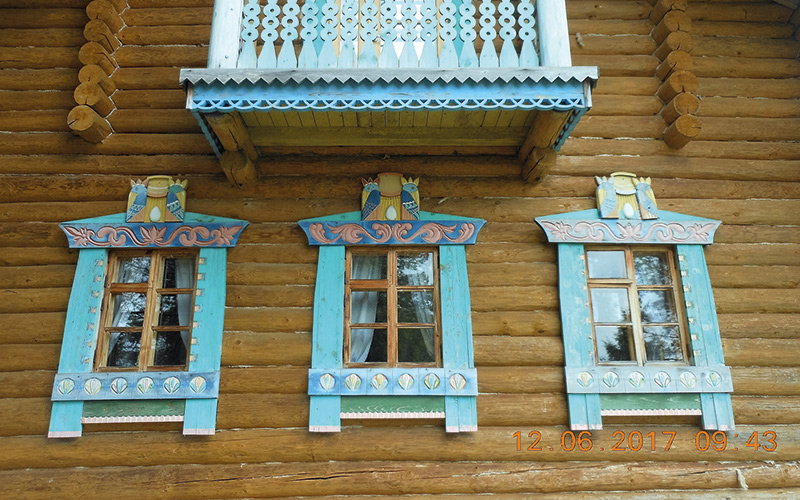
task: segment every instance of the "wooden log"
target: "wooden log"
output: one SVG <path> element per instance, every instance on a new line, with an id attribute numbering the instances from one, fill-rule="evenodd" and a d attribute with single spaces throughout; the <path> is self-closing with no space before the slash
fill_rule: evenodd
<path id="1" fill-rule="evenodd" d="M 100 43 L 106 51 L 111 53 L 121 46 L 120 42 L 112 32 L 104 21 L 97 19 L 93 19 L 88 22 L 84 29 L 84 36 L 87 41 Z"/>
<path id="2" fill-rule="evenodd" d="M 387 432 L 386 428 L 351 426 L 344 432 L 321 435 L 308 432 L 306 428 L 228 430 L 185 447 L 186 438 L 178 432 L 135 433 L 136 440 L 148 449 L 148 453 L 118 453 L 130 443 L 131 432 L 92 433 L 61 446 L 43 446 L 43 436 L 24 436 L 0 439 L 0 444 L 6 452 L 0 460 L 3 476 L 7 491 L 23 477 L 40 471 L 22 491 L 42 491 L 30 487 L 57 483 L 52 476 L 64 468 L 64 484 L 75 484 L 73 467 L 84 467 L 86 473 L 78 491 L 97 491 L 103 494 L 92 498 L 108 498 L 101 485 L 108 484 L 109 465 L 119 466 L 112 476 L 126 484 L 147 484 L 156 472 L 164 485 L 169 464 L 213 464 L 216 471 L 224 468 L 222 464 L 231 464 L 239 474 L 246 470 L 248 477 L 286 479 L 284 462 L 303 462 L 298 470 L 305 474 L 321 466 L 354 466 L 374 477 L 378 464 L 356 464 L 360 460 L 386 460 L 387 449 L 392 450 L 391 459 L 411 462 L 415 468 L 427 474 L 432 472 L 433 462 L 421 468 L 420 460 L 441 461 L 446 468 L 433 473 L 439 480 L 425 482 L 445 494 L 463 491 L 474 493 L 474 484 L 465 484 L 462 474 L 452 472 L 452 465 L 475 471 L 476 461 L 486 461 L 489 468 L 517 465 L 531 471 L 532 461 L 567 462 L 562 466 L 567 475 L 556 478 L 552 470 L 560 464 L 546 464 L 548 472 L 509 483 L 506 474 L 479 474 L 497 482 L 488 491 L 511 487 L 519 491 L 530 491 L 532 484 L 583 491 L 588 483 L 594 488 L 615 491 L 622 489 L 640 490 L 643 483 L 655 488 L 676 487 L 695 488 L 699 484 L 709 488 L 738 485 L 734 469 L 739 468 L 752 484 L 759 484 L 760 469 L 779 469 L 763 472 L 771 482 L 783 475 L 783 485 L 796 485 L 795 464 L 780 464 L 784 460 L 790 461 L 800 453 L 800 431 L 793 425 L 769 426 L 776 433 L 778 448 L 768 455 L 775 463 L 763 464 L 764 451 L 745 447 L 745 440 L 755 431 L 759 437 L 764 430 L 761 426 L 737 426 L 738 438 L 728 439 L 729 447 L 712 456 L 723 463 L 708 462 L 708 451 L 699 451 L 695 444 L 699 422 L 688 425 L 656 426 L 645 424 L 636 427 L 644 435 L 653 431 L 659 437 L 664 430 L 677 432 L 670 451 L 664 451 L 665 441 L 657 441 L 657 452 L 648 453 L 647 461 L 638 465 L 635 474 L 620 479 L 621 464 L 607 465 L 608 460 L 625 463 L 641 461 L 642 451 L 625 450 L 610 454 L 614 432 L 630 433 L 631 425 L 608 425 L 601 431 L 592 432 L 593 448 L 580 454 L 581 460 L 603 462 L 609 473 L 601 484 L 597 478 L 583 476 L 593 468 L 588 463 L 576 469 L 576 451 L 565 451 L 559 444 L 565 425 L 540 427 L 542 445 L 554 447 L 552 452 L 531 455 L 517 451 L 513 434 L 515 427 L 484 427 L 467 438 L 453 439 L 438 426 L 414 427 L 415 440 L 408 440 L 408 432 Z M 326 479 L 297 494 L 342 494 L 344 483 L 332 485 L 330 490 L 316 489 L 342 475 L 330 472 L 322 475 Z M 271 472 L 263 469 L 249 469 L 247 463 L 264 463 L 263 443 L 270 443 Z M 398 493 L 397 488 L 408 480 L 408 472 L 383 479 L 391 483 L 387 492 Z M 175 486 L 197 484 L 188 475 L 196 466 L 184 470 Z M 88 474 L 101 470 L 102 482 L 96 487 L 87 487 Z M 127 475 L 143 465 L 157 465 L 158 469 L 148 470 L 140 478 Z M 121 498 L 141 498 L 141 492 L 120 489 Z M 664 476 L 671 468 L 672 461 L 680 462 L 679 474 Z M 187 498 L 187 492 L 170 488 L 176 498 Z M 210 491 L 206 488 L 188 498 L 201 498 Z M 441 479 L 454 476 L 455 481 L 440 485 Z M 203 477 L 214 476 L 209 469 L 201 468 Z M 265 495 L 274 494 L 276 485 L 271 484 Z M 451 463 L 453 455 L 468 463 Z M 707 484 L 715 476 L 725 483 Z M 375 494 L 377 485 L 367 485 L 369 493 Z M 383 463 L 394 472 L 399 464 Z M 218 499 L 231 496 L 211 491 Z M 707 481 L 699 480 L 702 474 L 709 474 Z M 51 492 L 37 498 L 53 498 Z M 311 481 L 294 481 L 302 486 Z M 242 484 L 235 484 L 238 492 Z"/>
<path id="3" fill-rule="evenodd" d="M 692 19 L 686 12 L 675 10 L 666 13 L 653 30 L 652 35 L 657 44 L 662 44 L 669 34 L 676 31 L 682 31 L 689 32 L 691 29 Z"/>
<path id="4" fill-rule="evenodd" d="M 703 117 L 704 130 L 701 137 L 705 140 L 725 140 L 784 141 L 790 141 L 797 140 L 800 123 L 800 118 L 758 118 L 736 117 L 731 118 L 723 117 Z"/>
<path id="5" fill-rule="evenodd" d="M 600 55 L 607 54 L 649 55 L 653 53 L 657 46 L 652 37 L 648 35 L 640 35 L 620 34 L 612 36 L 602 35 L 595 35 L 579 33 L 580 37 L 577 34 L 570 39 L 571 49 L 574 53 L 587 54 L 596 54 Z"/>
<path id="6" fill-rule="evenodd" d="M 3 49 L 3 57 L 0 61 L 0 69 L 28 69 L 61 68 L 65 67 L 72 68 L 80 67 L 80 63 L 73 47 L 7 47 Z"/>
<path id="7" fill-rule="evenodd" d="M 29 313 L 8 313 L 0 314 L 0 323 L 3 327 L 4 334 L 0 344 L 24 344 L 28 343 L 45 344 L 57 344 L 62 341 L 65 316 L 65 312 L 44 312 L 40 313 L 33 312 Z"/>
<path id="8" fill-rule="evenodd" d="M 573 55 L 573 66 L 597 66 L 603 75 L 616 76 L 651 77 L 656 69 L 659 60 L 651 55 L 586 55 L 577 53 Z"/>
<path id="9" fill-rule="evenodd" d="M 540 184 L 548 174 L 555 160 L 557 153 L 553 147 L 542 148 L 537 146 L 530 153 L 523 163 L 521 174 L 523 179 L 533 185 Z"/>
<path id="10" fill-rule="evenodd" d="M 656 94 L 664 103 L 668 103 L 680 93 L 695 93 L 698 88 L 698 82 L 696 77 L 692 72 L 686 71 L 676 71 L 667 77 L 663 84 L 659 88 Z"/>
<path id="11" fill-rule="evenodd" d="M 85 105 L 90 107 L 104 117 L 110 114 L 115 108 L 114 103 L 99 85 L 94 83 L 80 83 L 73 93 L 75 101 L 80 105 Z"/>
<path id="12" fill-rule="evenodd" d="M 569 117 L 569 112 L 541 112 L 536 115 L 535 121 L 519 150 L 517 157 L 524 162 L 535 148 L 546 148 L 553 145 L 564 124 Z"/>
<path id="13" fill-rule="evenodd" d="M 768 78 L 777 79 L 792 78 L 796 79 L 800 74 L 800 61 L 795 59 L 775 58 L 744 58 L 719 56 L 721 57 L 698 57 L 694 58 L 695 66 L 695 72 L 698 77 L 735 78 Z"/>
<path id="14" fill-rule="evenodd" d="M 682 11 L 686 11 L 687 9 L 688 0 L 657 0 L 654 4 L 649 16 L 651 22 L 656 25 L 661 21 L 666 13 L 673 10 Z"/>
<path id="15" fill-rule="evenodd" d="M 75 105 L 71 91 L 40 91 L 36 90 L 26 91 L 10 91 L 0 90 L 0 111 L 19 110 L 46 110 L 68 109 Z"/>
<path id="16" fill-rule="evenodd" d="M 7 28 L 0 31 L 0 46 L 7 47 L 31 47 L 35 46 L 58 47 L 72 47 L 80 45 L 85 42 L 80 29 L 76 28 L 67 28 L 15 29 Z"/>
<path id="17" fill-rule="evenodd" d="M 108 118 L 116 132 L 125 133 L 182 133 L 201 132 L 197 122 L 193 115 L 181 107 L 177 109 L 155 109 L 117 110 Z"/>
<path id="18" fill-rule="evenodd" d="M 734 97 L 713 97 L 705 96 L 703 100 L 702 109 L 698 112 L 698 116 L 729 117 L 787 118 L 793 118 L 800 117 L 800 101 L 789 99 L 753 99 Z"/>
<path id="19" fill-rule="evenodd" d="M 785 58 L 792 59 L 796 53 L 796 41 L 789 39 L 775 39 L 749 38 L 742 36 L 703 36 L 696 38 L 697 52 L 693 55 L 715 57 L 721 56 L 734 57 L 761 58 Z"/>
<path id="20" fill-rule="evenodd" d="M 125 25 L 119 13 L 111 2 L 107 0 L 94 0 L 86 6 L 86 13 L 90 20 L 101 20 L 108 26 L 111 32 L 116 33 Z"/>
<path id="21" fill-rule="evenodd" d="M 211 4 L 207 3 L 204 8 L 190 7 L 192 8 L 164 6 L 162 3 L 156 7 L 150 8 L 137 8 L 128 10 L 124 16 L 127 26 L 162 26 L 185 25 L 197 25 L 201 26 L 210 24 L 212 17 L 212 11 Z"/>
<path id="22" fill-rule="evenodd" d="M 102 143 L 112 132 L 111 127 L 107 120 L 99 115 L 89 106 L 79 105 L 72 109 L 69 114 L 67 120 L 69 126 L 73 132 L 89 142 L 96 143 Z"/>
<path id="23" fill-rule="evenodd" d="M 176 109 L 185 108 L 186 98 L 186 93 L 181 90 L 121 90 L 114 93 L 114 101 L 118 109 Z"/>
<path id="24" fill-rule="evenodd" d="M 210 25 L 195 25 L 179 26 L 171 25 L 169 26 L 124 26 L 116 36 L 123 44 L 130 45 L 198 45 L 208 43 L 210 35 Z"/>
<path id="25" fill-rule="evenodd" d="M 108 96 L 112 95 L 117 90 L 113 82 L 99 65 L 90 64 L 82 67 L 79 72 L 78 77 L 80 82 L 99 85 L 103 92 Z"/>
<path id="26" fill-rule="evenodd" d="M 662 109 L 663 104 L 655 95 L 655 88 L 650 96 L 613 95 L 594 95 L 593 100 L 592 107 L 587 116 L 644 116 L 657 114 Z"/>
<path id="27" fill-rule="evenodd" d="M 712 3 L 702 3 L 692 7 L 692 15 L 698 19 L 713 21 L 784 22 L 788 21 L 791 15 L 791 11 L 779 5 L 770 2 L 762 3 L 750 3 L 732 8 L 724 3 Z"/>
<path id="28" fill-rule="evenodd" d="M 687 52 L 678 50 L 669 53 L 656 70 L 656 77 L 661 80 L 665 79 L 670 75 L 678 71 L 691 71 L 693 68 L 693 57 Z"/>
<path id="29" fill-rule="evenodd" d="M 569 19 L 569 28 L 571 36 L 577 33 L 588 34 L 596 34 L 613 35 L 622 34 L 649 35 L 652 30 L 652 23 L 646 19 L 611 19 L 603 20 L 573 17 Z"/>
<path id="30" fill-rule="evenodd" d="M 793 79 L 779 79 L 771 80 L 744 78 L 705 78 L 697 78 L 702 90 L 698 94 L 704 96 L 746 97 L 755 98 L 770 98 L 787 99 L 800 98 L 800 90 Z"/>
<path id="31" fill-rule="evenodd" d="M 249 160 L 255 161 L 259 156 L 247 129 L 239 113 L 211 113 L 203 116 L 213 129 L 224 149 L 228 151 L 242 151 Z"/>
<path id="32" fill-rule="evenodd" d="M 794 29 L 790 24 L 774 22 L 757 22 L 753 21 L 741 22 L 706 21 L 702 20 L 694 20 L 692 28 L 692 33 L 696 36 L 727 36 L 742 37 L 764 39 L 786 39 L 793 35 Z"/>
<path id="33" fill-rule="evenodd" d="M 44 90 L 74 90 L 75 84 L 75 69 L 71 68 L 54 68 L 42 70 L 40 69 L 22 69 L 11 71 L 0 71 L 0 88 L 10 91 L 13 90 L 23 91 Z"/>
<path id="34" fill-rule="evenodd" d="M 631 117 L 609 116 L 584 116 L 572 132 L 571 138 L 590 137 L 616 138 L 621 137 L 652 138 L 659 137 L 663 130 L 663 121 L 656 116 L 635 116 Z"/>
<path id="35" fill-rule="evenodd" d="M 666 104 L 664 106 L 660 113 L 661 116 L 668 125 L 674 122 L 680 116 L 689 114 L 692 115 L 697 114 L 700 104 L 699 98 L 693 94 L 685 92 L 681 92 Z"/>
<path id="36" fill-rule="evenodd" d="M 615 20 L 638 20 L 647 19 L 651 9 L 651 6 L 642 1 L 632 2 L 619 2 L 617 1 L 600 4 L 596 2 L 581 0 L 573 0 L 566 3 L 568 17 L 571 23 L 573 18 L 580 19 Z"/>
<path id="37" fill-rule="evenodd" d="M 241 187 L 246 186 L 256 181 L 258 176 L 253 159 L 244 152 L 225 150 L 220 159 L 220 165 L 228 180 L 234 185 Z"/>
<path id="38" fill-rule="evenodd" d="M 15 29 L 30 28 L 38 29 L 45 28 L 73 28 L 78 27 L 82 28 L 86 21 L 86 17 L 84 11 L 80 8 L 52 8 L 52 3 L 45 8 L 41 9 L 35 8 L 17 8 L 5 9 L 4 14 L 0 20 L 0 28 L 11 28 Z"/>
<path id="39" fill-rule="evenodd" d="M 111 76 L 117 68 L 116 60 L 99 44 L 96 42 L 88 42 L 82 46 L 79 52 L 79 61 L 85 65 L 96 65 L 102 68 L 106 75 Z"/>
<path id="40" fill-rule="evenodd" d="M 113 54 L 121 67 L 129 67 L 193 67 L 205 67 L 208 48 L 204 46 L 122 46 Z"/>
<path id="41" fill-rule="evenodd" d="M 678 50 L 691 53 L 694 48 L 695 44 L 694 40 L 688 32 L 682 31 L 674 31 L 669 33 L 663 42 L 658 47 L 653 54 L 661 60 L 663 61 L 667 56 L 671 52 Z"/>
<path id="42" fill-rule="evenodd" d="M 0 112 L 0 130 L 14 132 L 45 132 L 67 130 L 62 110 L 35 110 L 33 111 L 6 111 Z"/>
<path id="43" fill-rule="evenodd" d="M 128 4 L 127 0 L 109 0 L 117 12 L 121 13 L 128 8 Z"/>

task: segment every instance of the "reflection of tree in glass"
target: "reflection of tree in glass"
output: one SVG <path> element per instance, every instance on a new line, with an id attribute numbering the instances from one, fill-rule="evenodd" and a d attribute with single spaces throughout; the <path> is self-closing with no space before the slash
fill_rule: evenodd
<path id="1" fill-rule="evenodd" d="M 683 357 L 679 333 L 676 327 L 649 327 L 644 329 L 645 348 L 648 361 L 682 361 Z"/>
<path id="2" fill-rule="evenodd" d="M 670 284 L 670 277 L 669 266 L 665 258 L 667 255 L 660 253 L 651 253 L 647 254 L 638 252 L 634 254 L 634 264 L 637 284 L 643 285 Z"/>
<path id="3" fill-rule="evenodd" d="M 127 327 L 132 326 L 142 326 L 146 302 L 146 295 L 140 293 L 126 292 L 116 296 L 115 310 L 113 317 L 113 326 Z"/>
<path id="4" fill-rule="evenodd" d="M 120 262 L 117 282 L 124 283 L 144 283 L 148 281 L 150 266 L 150 257 L 135 257 L 129 259 L 121 260 Z"/>
<path id="5" fill-rule="evenodd" d="M 137 366 L 140 347 L 140 340 L 141 334 L 137 332 L 121 332 L 109 354 L 108 361 L 108 366 L 125 367 L 130 367 Z"/>
<path id="6" fill-rule="evenodd" d="M 603 341 L 603 345 L 609 361 L 630 361 L 630 353 L 629 338 L 627 329 L 618 329 L 614 341 L 608 340 Z"/>
<path id="7" fill-rule="evenodd" d="M 416 328 L 412 329 L 401 329 L 398 333 L 398 362 L 436 362 L 435 354 L 430 347 L 434 347 L 434 330 L 431 328 Z"/>
<path id="8" fill-rule="evenodd" d="M 182 339 L 180 332 L 161 332 L 157 335 L 156 342 L 156 348 L 154 360 L 154 364 L 160 366 L 175 366 L 185 364 L 186 356 L 186 348 Z"/>
<path id="9" fill-rule="evenodd" d="M 398 255 L 398 285 L 403 286 L 410 285 L 414 286 L 429 285 L 433 285 L 433 266 L 432 253 L 411 253 L 409 254 L 402 254 Z"/>
<path id="10" fill-rule="evenodd" d="M 639 290 L 639 296 L 641 315 L 643 323 L 661 323 L 674 322 L 677 320 L 670 296 L 670 292 L 662 290 Z"/>

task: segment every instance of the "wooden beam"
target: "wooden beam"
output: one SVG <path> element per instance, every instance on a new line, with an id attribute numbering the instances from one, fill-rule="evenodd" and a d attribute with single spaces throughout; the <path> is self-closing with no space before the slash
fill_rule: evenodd
<path id="1" fill-rule="evenodd" d="M 255 147 L 241 116 L 237 111 L 233 113 L 214 113 L 204 116 L 216 135 L 224 149 L 220 162 L 224 172 L 230 181 L 240 187 L 254 182 L 258 176 L 254 164 L 259 155 Z"/>
<path id="2" fill-rule="evenodd" d="M 114 102 L 110 99 L 99 85 L 94 83 L 80 83 L 73 94 L 75 100 L 77 104 L 90 106 L 102 116 L 106 116 L 112 112 L 115 108 Z"/>
<path id="3" fill-rule="evenodd" d="M 524 179 L 533 184 L 538 184 L 545 178 L 556 157 L 554 145 L 569 117 L 571 112 L 551 112 L 539 111 L 528 135 L 518 151 L 518 157 L 523 163 L 521 174 Z"/>
<path id="4" fill-rule="evenodd" d="M 524 163 L 522 169 L 522 177 L 528 182 L 534 185 L 539 184 L 545 178 L 555 161 L 557 154 L 552 146 L 547 148 L 535 148 L 527 158 Z"/>
<path id="5" fill-rule="evenodd" d="M 680 50 L 675 50 L 677 51 L 670 52 L 660 65 L 656 68 L 656 76 L 662 81 L 671 74 L 677 71 L 690 71 L 694 67 L 691 55 L 687 52 Z"/>
<path id="6" fill-rule="evenodd" d="M 111 95 L 116 91 L 116 87 L 113 82 L 103 70 L 100 66 L 94 65 L 86 65 L 81 68 L 79 72 L 79 81 L 82 83 L 91 83 L 99 85 L 107 95 Z"/>
<path id="7" fill-rule="evenodd" d="M 241 188 L 247 185 L 251 185 L 256 181 L 257 177 L 254 161 L 248 157 L 242 151 L 224 151 L 220 160 L 220 163 L 225 174 L 231 183 Z"/>
<path id="8" fill-rule="evenodd" d="M 700 100 L 696 95 L 684 92 L 678 94 L 664 106 L 660 114 L 667 124 L 671 124 L 680 116 L 688 114 L 696 114 L 700 105 Z"/>

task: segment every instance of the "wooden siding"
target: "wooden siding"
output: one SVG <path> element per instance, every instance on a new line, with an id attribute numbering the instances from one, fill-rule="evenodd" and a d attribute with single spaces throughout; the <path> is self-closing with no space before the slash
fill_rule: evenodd
<path id="1" fill-rule="evenodd" d="M 800 257 L 800 73 L 796 13 L 770 0 L 690 0 L 689 5 L 701 133 L 681 150 L 671 150 L 660 138 L 666 125 L 662 118 L 648 0 L 568 0 L 574 64 L 601 67 L 593 107 L 565 144 L 548 177 L 537 187 L 523 182 L 513 149 L 485 157 L 479 148 L 462 147 L 458 154 L 432 147 L 424 152 L 438 156 L 404 156 L 409 150 L 335 150 L 340 156 L 288 155 L 285 148 L 264 149 L 258 182 L 242 190 L 229 184 L 193 119 L 183 108 L 185 96 L 178 83 L 179 67 L 204 66 L 212 0 L 128 0 L 113 79 L 115 111 L 107 118 L 116 131 L 102 144 L 90 144 L 68 132 L 67 115 L 74 104 L 88 0 L 0 0 L 0 373 L 0 477 L 6 497 L 19 499 L 96 498 L 143 499 L 295 498 L 340 495 L 346 499 L 470 499 L 487 492 L 499 499 L 793 499 L 800 495 Z M 697 451 L 695 441 L 700 417 L 608 419 L 590 451 L 563 451 L 559 440 L 568 423 L 558 305 L 557 253 L 532 221 L 535 216 L 593 207 L 595 176 L 620 170 L 651 177 L 660 208 L 723 220 L 714 245 L 706 249 L 726 358 L 734 377 L 733 409 L 737 426 L 736 451 Z M 179 424 L 86 425 L 84 437 L 73 441 L 47 440 L 50 400 L 76 260 L 56 222 L 123 211 L 130 178 L 162 173 L 189 179 L 189 210 L 251 220 L 238 247 L 230 251 L 217 435 L 209 437 L 182 437 Z M 338 435 L 316 435 L 307 431 L 309 404 L 305 391 L 311 356 L 312 307 L 318 250 L 308 247 L 296 220 L 358 209 L 360 177 L 393 170 L 421 177 L 422 209 L 488 219 L 477 244 L 467 250 L 479 385 L 477 433 L 447 437 L 442 421 L 347 421 Z M 656 432 L 656 451 L 611 451 L 615 432 Z M 746 448 L 741 437 L 775 431 L 776 452 Z M 543 451 L 516 451 L 514 432 L 540 432 Z M 665 452 L 662 431 L 678 432 L 671 449 Z M 333 152 L 322 146 L 299 152 Z"/>

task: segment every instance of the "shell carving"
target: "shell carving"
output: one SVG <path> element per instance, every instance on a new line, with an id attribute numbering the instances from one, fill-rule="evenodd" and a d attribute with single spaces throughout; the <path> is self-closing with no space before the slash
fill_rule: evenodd
<path id="1" fill-rule="evenodd" d="M 645 383 L 645 378 L 643 374 L 639 372 L 632 372 L 629 377 L 629 382 L 633 387 L 638 388 L 642 388 Z"/>
<path id="2" fill-rule="evenodd" d="M 398 385 L 404 390 L 409 390 L 414 384 L 414 379 L 409 373 L 403 373 L 398 379 Z"/>
<path id="3" fill-rule="evenodd" d="M 370 384 L 373 388 L 377 390 L 381 390 L 385 388 L 388 383 L 388 378 L 384 375 L 379 373 L 374 376 L 371 381 Z"/>
<path id="4" fill-rule="evenodd" d="M 670 385 L 671 381 L 671 377 L 667 373 L 663 371 L 658 373 L 654 378 L 655 383 L 662 388 L 666 388 Z"/>
<path id="5" fill-rule="evenodd" d="M 610 371 L 603 375 L 602 379 L 604 384 L 608 387 L 612 388 L 617 386 L 619 382 L 619 376 L 614 372 Z"/>
<path id="6" fill-rule="evenodd" d="M 102 386 L 101 381 L 96 378 L 91 378 L 85 381 L 84 387 L 84 391 L 89 395 L 94 395 L 98 394 Z"/>
<path id="7" fill-rule="evenodd" d="M 206 388 L 206 380 L 200 376 L 195 376 L 190 382 L 190 389 L 195 393 L 199 393 L 203 392 Z"/>
<path id="8" fill-rule="evenodd" d="M 438 388 L 440 384 L 440 379 L 437 375 L 433 373 L 429 373 L 424 377 L 423 382 L 426 387 L 430 390 L 434 390 Z"/>
<path id="9" fill-rule="evenodd" d="M 356 373 L 352 373 L 346 377 L 344 381 L 345 387 L 349 390 L 353 391 L 357 391 L 362 385 L 362 380 Z"/>
<path id="10" fill-rule="evenodd" d="M 67 395 L 71 393 L 75 387 L 75 382 L 71 379 L 67 378 L 60 381 L 57 387 L 58 392 L 62 395 Z"/>
<path id="11" fill-rule="evenodd" d="M 588 372 L 584 371 L 579 374 L 577 380 L 582 387 L 587 388 L 592 385 L 593 381 L 593 376 Z"/>
<path id="12" fill-rule="evenodd" d="M 688 388 L 696 387 L 697 380 L 696 376 L 690 372 L 683 372 L 679 378 L 681 384 Z"/>
<path id="13" fill-rule="evenodd" d="M 137 389 L 139 393 L 144 394 L 150 393 L 154 386 L 154 381 L 149 377 L 144 377 L 139 379 L 137 383 Z"/>
<path id="14" fill-rule="evenodd" d="M 335 384 L 335 377 L 328 373 L 326 373 L 320 376 L 319 383 L 320 387 L 325 391 L 329 391 L 334 388 Z"/>
<path id="15" fill-rule="evenodd" d="M 165 391 L 169 394 L 173 394 L 178 391 L 181 385 L 179 379 L 175 377 L 168 377 L 164 382 L 163 387 Z"/>
<path id="16" fill-rule="evenodd" d="M 123 378 L 115 378 L 111 383 L 110 387 L 112 392 L 118 395 L 124 393 L 126 390 L 128 385 L 126 380 Z"/>
<path id="17" fill-rule="evenodd" d="M 451 376 L 449 380 L 449 383 L 452 388 L 457 391 L 460 391 L 464 389 L 466 385 L 466 380 L 464 376 L 460 374 L 456 373 Z"/>
<path id="18" fill-rule="evenodd" d="M 720 385 L 722 381 L 722 378 L 720 374 L 714 371 L 710 371 L 706 376 L 706 380 L 709 385 L 713 387 L 716 387 Z"/>

